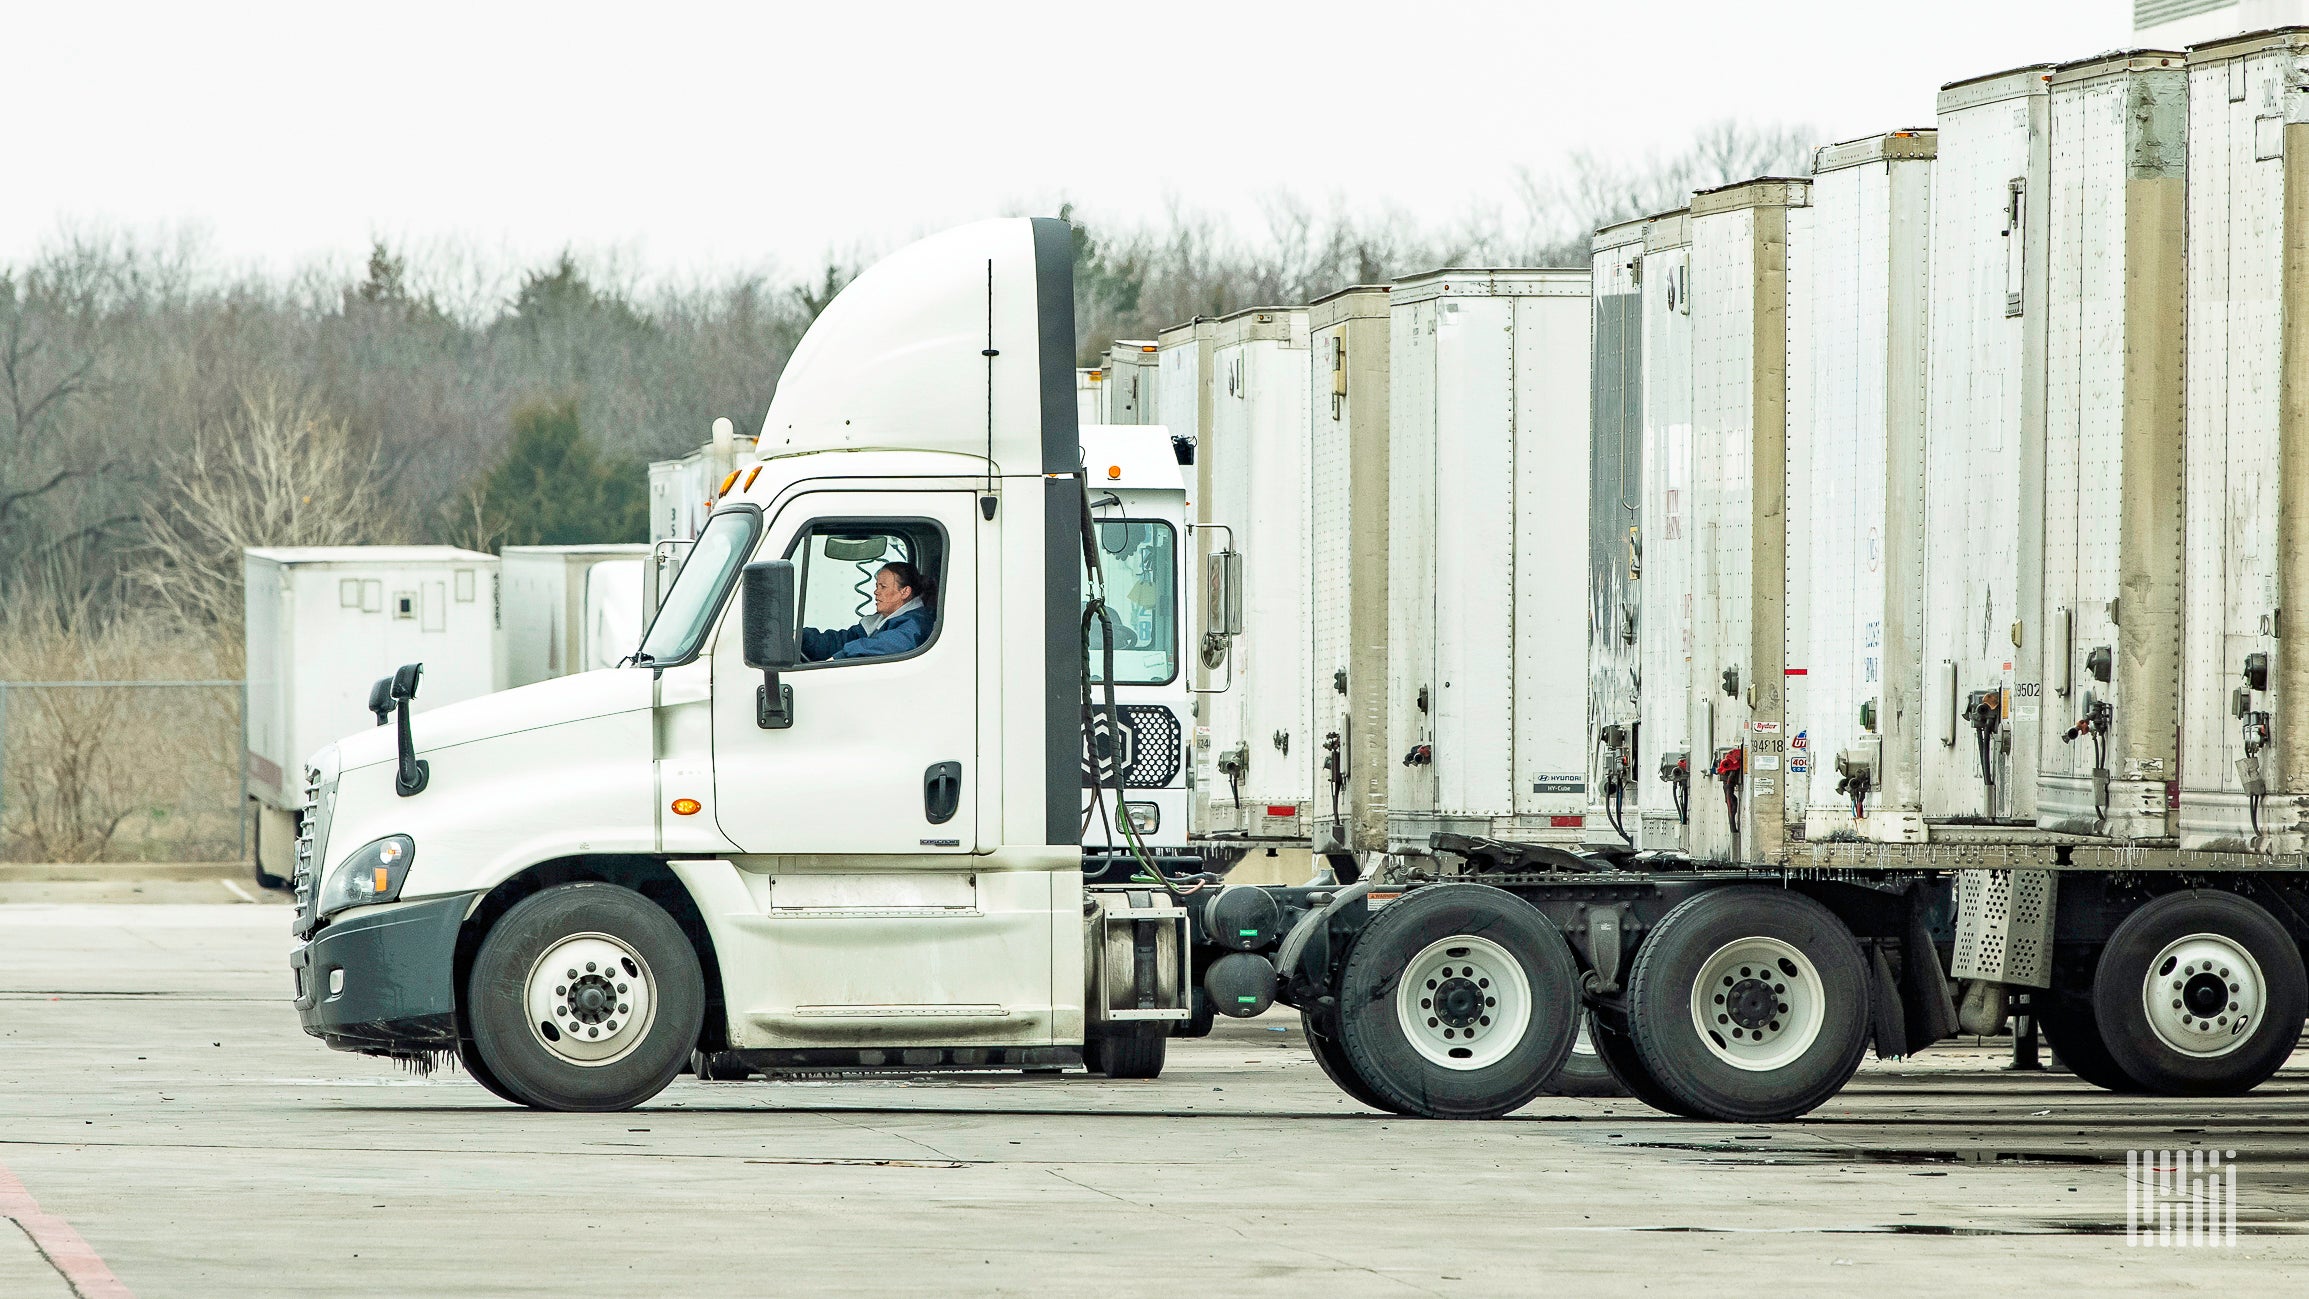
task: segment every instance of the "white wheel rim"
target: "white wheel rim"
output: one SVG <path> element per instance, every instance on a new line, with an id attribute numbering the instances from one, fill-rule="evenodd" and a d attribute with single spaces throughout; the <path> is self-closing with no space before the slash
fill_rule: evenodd
<path id="1" fill-rule="evenodd" d="M 655 1014 L 654 980 L 645 959 L 631 946 L 613 936 L 595 932 L 565 937 L 547 949 L 533 965 L 526 983 L 525 1005 L 532 1037 L 557 1059 L 588 1067 L 610 1064 L 628 1054 L 647 1036 Z"/>
<path id="2" fill-rule="evenodd" d="M 1825 1017 L 1825 995 L 1816 968 L 1800 949 L 1780 939 L 1758 936 L 1736 940 L 1721 947 L 1702 964 L 1691 993 L 1691 1014 L 1702 1041 L 1716 1057 L 1742 1070 L 1764 1072 L 1789 1066 L 1818 1040 Z"/>
<path id="3" fill-rule="evenodd" d="M 2266 987 L 2261 968 L 2248 950 L 2228 936 L 2200 932 L 2170 942 L 2148 966 L 2143 985 L 2143 1007 L 2152 1030 L 2165 1045 L 2182 1054 L 2199 1058 L 2219 1057 L 2242 1048 L 2262 1018 Z"/>
<path id="4" fill-rule="evenodd" d="M 1400 1026 L 1411 1045 L 1426 1061 L 1451 1070 L 1476 1070 L 1492 1065 L 1515 1048 L 1528 1032 L 1532 1010 L 1530 987 L 1520 964 L 1507 949 L 1487 939 L 1461 935 L 1439 940 L 1421 951 L 1405 967 L 1396 996 Z"/>

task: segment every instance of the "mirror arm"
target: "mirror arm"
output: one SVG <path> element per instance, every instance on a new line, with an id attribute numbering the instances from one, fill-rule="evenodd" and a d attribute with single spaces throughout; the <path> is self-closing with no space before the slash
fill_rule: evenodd
<path id="1" fill-rule="evenodd" d="M 406 696 L 397 700 L 396 716 L 397 722 L 398 758 L 395 786 L 399 797 L 410 797 L 422 792 L 429 782 L 429 762 L 416 757 L 410 722 L 410 701 Z"/>
<path id="2" fill-rule="evenodd" d="M 757 726 L 761 729 L 789 729 L 793 723 L 791 686 L 780 682 L 777 669 L 763 669 L 764 682 L 757 690 Z"/>

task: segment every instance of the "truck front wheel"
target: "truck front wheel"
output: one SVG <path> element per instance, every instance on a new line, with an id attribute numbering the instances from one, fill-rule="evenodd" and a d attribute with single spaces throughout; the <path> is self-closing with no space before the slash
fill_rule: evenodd
<path id="1" fill-rule="evenodd" d="M 1851 931 L 1827 908 L 1804 895 L 1756 887 L 1732 887 L 1707 891 L 1682 902 L 1661 921 L 1636 954 L 1626 997 L 1627 1028 L 1646 1071 L 1686 1114 L 1734 1122 L 1774 1122 L 1801 1116 L 1834 1095 L 1856 1071 L 1869 1036 L 1868 977 Z"/>
<path id="2" fill-rule="evenodd" d="M 2284 1063 L 2301 1033 L 2308 990 L 2299 947 L 2265 909 L 2233 893 L 2201 890 L 2164 895 L 2142 906 L 2119 925 L 2104 950 L 2093 980 L 2093 1015 L 2115 1064 L 2148 1091 L 2169 1095 L 2227 1095 L 2250 1091 Z"/>
<path id="3" fill-rule="evenodd" d="M 699 1038 L 704 1008 L 703 974 L 691 942 L 666 912 L 634 891 L 612 884 L 581 882 L 551 888 L 525 899 L 501 917 L 482 942 L 468 984 L 468 1014 L 475 1048 L 487 1070 L 512 1097 L 532 1107 L 568 1111 L 617 1111 L 639 1105 L 662 1091 L 682 1070 Z"/>
<path id="4" fill-rule="evenodd" d="M 1576 964 L 1562 935 L 1539 910 L 1503 890 L 1472 884 L 1437 884 L 1412 890 L 1382 910 L 1354 940 L 1341 978 L 1337 1017 L 1344 1064 L 1390 1111 L 1432 1118 L 1492 1118 L 1527 1104 L 1558 1071 L 1574 1045 L 1581 1002 Z"/>

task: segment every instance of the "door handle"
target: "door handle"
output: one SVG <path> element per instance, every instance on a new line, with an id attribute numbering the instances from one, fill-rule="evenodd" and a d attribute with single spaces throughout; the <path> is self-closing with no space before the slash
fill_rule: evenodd
<path id="1" fill-rule="evenodd" d="M 958 810 L 961 790 L 962 766 L 959 762 L 948 761 L 931 765 L 926 771 L 924 790 L 926 819 L 932 824 L 942 824 L 952 819 Z"/>

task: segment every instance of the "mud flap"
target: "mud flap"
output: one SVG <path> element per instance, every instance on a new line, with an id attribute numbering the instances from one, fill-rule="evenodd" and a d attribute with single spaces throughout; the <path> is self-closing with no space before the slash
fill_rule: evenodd
<path id="1" fill-rule="evenodd" d="M 1881 1061 L 1899 1059 L 1906 1056 L 1909 1039 L 1905 1013 L 1898 984 L 1880 942 L 1868 943 L 1870 975 L 1869 984 L 1871 1027 L 1875 1056 Z"/>
<path id="2" fill-rule="evenodd" d="M 1910 1055 L 1957 1034 L 1957 1010 L 1940 964 L 1926 912 L 1923 885 L 1911 887 L 1906 928 L 1903 937 L 1904 960 L 1901 975 L 1900 990 L 1906 1018 L 1906 1053 Z"/>

